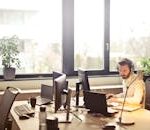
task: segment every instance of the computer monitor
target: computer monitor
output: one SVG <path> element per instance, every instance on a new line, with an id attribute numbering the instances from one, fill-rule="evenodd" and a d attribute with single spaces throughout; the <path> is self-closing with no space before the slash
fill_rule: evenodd
<path id="1" fill-rule="evenodd" d="M 68 88 L 68 85 L 66 81 L 66 74 L 64 74 L 60 76 L 54 80 L 55 92 L 55 102 L 54 100 L 55 108 L 55 114 L 58 110 L 58 108 L 59 110 L 61 106 L 65 104 L 63 104 L 64 101 L 62 99 L 63 94 L 65 93 Z"/>
<path id="2" fill-rule="evenodd" d="M 81 82 L 83 91 L 90 91 L 90 85 L 89 84 L 88 75 L 87 71 L 86 71 L 82 69 L 78 69 L 78 74 L 79 82 Z"/>
<path id="3" fill-rule="evenodd" d="M 55 85 L 54 80 L 60 76 L 64 75 L 63 74 L 62 72 L 54 71 L 53 72 L 52 76 L 53 86 L 53 95 L 55 92 Z"/>
<path id="4" fill-rule="evenodd" d="M 85 94 L 85 107 L 88 109 L 90 109 L 90 112 L 93 113 L 99 113 L 106 114 L 107 112 L 107 108 L 106 95 L 103 93 L 94 92 L 90 91 L 86 91 Z"/>
<path id="5" fill-rule="evenodd" d="M 54 80 L 60 76 L 64 75 L 63 74 L 63 73 L 57 71 L 53 71 L 52 77 L 53 79 L 53 87 L 54 85 Z"/>
<path id="6" fill-rule="evenodd" d="M 78 69 L 78 77 L 79 81 L 80 82 L 76 83 L 76 106 L 79 106 L 79 98 L 80 88 L 81 90 L 80 86 L 82 86 L 83 94 L 83 99 L 85 102 L 85 97 L 84 99 L 85 96 L 84 95 L 85 91 L 90 91 L 90 87 L 88 78 L 88 74 L 87 71 L 86 71 L 82 69 Z M 82 108 L 84 105 L 83 103 L 83 105 Z"/>

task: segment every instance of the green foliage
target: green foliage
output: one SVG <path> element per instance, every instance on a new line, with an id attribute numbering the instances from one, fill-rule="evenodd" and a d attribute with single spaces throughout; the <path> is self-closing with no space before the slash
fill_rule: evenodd
<path id="1" fill-rule="evenodd" d="M 144 73 L 144 75 L 149 76 L 150 74 L 150 58 L 142 58 L 141 63 Z"/>
<path id="2" fill-rule="evenodd" d="M 11 37 L 4 37 L 1 39 L 0 40 L 0 55 L 2 59 L 2 64 L 5 68 L 9 68 L 15 66 L 13 67 L 18 67 L 19 69 L 20 65 L 20 61 L 18 57 L 17 57 L 19 53 L 20 53 L 18 49 L 18 44 L 22 41 L 15 35 Z"/>

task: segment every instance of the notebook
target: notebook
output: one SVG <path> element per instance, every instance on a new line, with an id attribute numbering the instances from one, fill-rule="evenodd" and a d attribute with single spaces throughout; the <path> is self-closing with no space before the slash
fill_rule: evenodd
<path id="1" fill-rule="evenodd" d="M 123 111 L 131 112 L 139 109 L 143 107 L 140 105 L 125 105 L 123 109 Z M 118 110 L 122 110 L 122 105 L 118 105 L 120 106 L 111 107 L 114 109 Z"/>
<path id="2" fill-rule="evenodd" d="M 45 105 L 51 103 L 53 99 L 53 88 L 54 87 L 50 86 L 44 84 L 41 84 L 41 92 L 40 96 L 36 97 L 37 101 L 36 99 L 36 104 L 39 105 Z"/>
<path id="3" fill-rule="evenodd" d="M 119 111 L 115 110 L 114 110 L 110 108 L 108 110 L 107 105 L 106 98 L 106 94 L 102 93 L 98 93 L 89 91 L 86 91 L 85 94 L 85 106 L 88 110 L 89 109 L 91 110 L 88 112 L 93 113 L 99 113 L 105 116 L 112 116 Z"/>

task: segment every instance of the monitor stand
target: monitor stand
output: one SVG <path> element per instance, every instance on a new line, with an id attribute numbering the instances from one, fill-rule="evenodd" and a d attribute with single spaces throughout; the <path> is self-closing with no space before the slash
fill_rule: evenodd
<path id="1" fill-rule="evenodd" d="M 85 105 L 84 104 L 82 105 L 75 106 L 75 108 L 85 108 Z"/>
<path id="2" fill-rule="evenodd" d="M 70 89 L 68 89 L 67 97 L 66 100 L 66 104 L 64 108 L 65 112 L 66 113 L 60 113 L 56 113 L 56 116 L 58 114 L 58 115 L 57 119 L 58 117 L 58 122 L 61 123 L 71 123 L 73 116 L 74 116 L 81 121 L 82 121 L 82 119 L 78 117 L 75 113 L 71 112 L 70 113 L 70 106 L 71 96 L 72 90 Z M 72 115 L 69 114 L 71 113 Z"/>
<path id="3" fill-rule="evenodd" d="M 58 123 L 71 123 L 72 119 L 72 118 L 67 119 L 69 120 L 65 119 L 61 119 L 59 120 L 58 118 Z"/>
<path id="4" fill-rule="evenodd" d="M 80 86 L 82 83 L 81 82 L 77 82 L 76 85 L 76 103 L 75 107 L 78 108 L 85 108 L 84 99 L 83 97 L 83 105 L 79 105 L 80 99 L 79 98 L 80 90 Z"/>
<path id="5" fill-rule="evenodd" d="M 65 108 L 66 112 L 64 113 L 59 113 L 62 114 L 66 114 L 64 115 L 58 115 L 59 117 L 58 118 L 58 122 L 61 123 L 71 123 L 72 119 L 72 116 L 70 116 L 70 103 L 72 90 L 70 89 L 68 89 L 68 91 L 66 101 L 66 110 Z"/>

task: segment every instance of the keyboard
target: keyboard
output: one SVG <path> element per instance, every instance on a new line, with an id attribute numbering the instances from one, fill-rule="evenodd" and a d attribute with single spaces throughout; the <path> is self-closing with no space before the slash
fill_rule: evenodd
<path id="1" fill-rule="evenodd" d="M 39 96 L 37 97 L 36 98 L 36 105 L 44 105 L 52 103 L 52 100 L 51 99 L 43 98 Z"/>
<path id="2" fill-rule="evenodd" d="M 31 116 L 33 116 L 34 112 L 28 105 L 29 104 L 21 104 L 23 105 L 16 106 L 14 109 L 14 110 L 19 117 L 26 115 Z"/>

